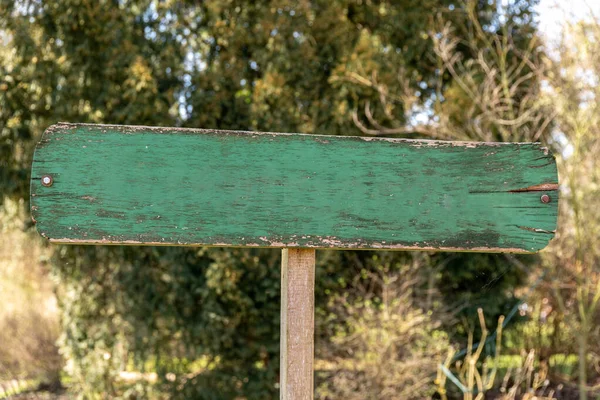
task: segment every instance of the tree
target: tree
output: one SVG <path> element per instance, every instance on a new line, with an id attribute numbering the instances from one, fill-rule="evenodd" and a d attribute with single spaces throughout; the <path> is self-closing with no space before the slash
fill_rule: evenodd
<path id="1" fill-rule="evenodd" d="M 351 1 L 226 1 L 185 2 L 146 0 L 114 1 L 73 0 L 29 2 L 1 0 L 0 5 L 0 33 L 5 45 L 0 63 L 0 140 L 1 184 L 5 195 L 26 199 L 29 166 L 35 141 L 46 127 L 57 121 L 158 125 L 358 135 L 366 122 L 391 125 L 414 137 L 424 133 L 412 122 L 421 113 L 435 112 L 432 100 L 450 94 L 455 77 L 445 71 L 436 55 L 436 14 L 454 22 L 459 35 L 470 30 L 466 10 L 486 27 L 504 26 L 495 7 L 484 1 L 468 9 L 450 0 L 405 0 L 358 3 Z M 278 251 L 144 248 L 62 247 L 55 252 L 54 269 L 63 316 L 63 351 L 69 358 L 69 371 L 87 396 L 124 395 L 117 377 L 133 361 L 137 369 L 155 368 L 161 390 L 202 398 L 211 398 L 210 388 L 224 396 L 272 397 L 277 390 L 278 351 L 279 259 Z M 318 281 L 317 293 L 332 295 L 342 290 L 350 278 L 348 264 L 367 257 L 366 253 L 350 253 L 346 256 L 323 259 L 320 268 L 328 274 Z M 530 2 L 518 2 L 509 28 L 530 31 Z M 462 44 L 454 50 L 467 63 L 478 55 Z M 527 40 L 514 46 L 526 49 Z"/>

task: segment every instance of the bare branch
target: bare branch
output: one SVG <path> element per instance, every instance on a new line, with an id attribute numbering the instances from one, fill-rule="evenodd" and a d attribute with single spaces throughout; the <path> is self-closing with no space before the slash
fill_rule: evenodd
<path id="1" fill-rule="evenodd" d="M 415 134 L 419 134 L 432 137 L 437 137 L 436 132 L 434 132 L 430 126 L 421 126 L 421 125 L 412 127 L 408 126 L 395 128 L 387 128 L 372 130 L 374 129 L 369 129 L 362 124 L 359 119 L 357 110 L 355 109 L 352 114 L 353 121 L 356 126 L 365 134 L 373 136 L 398 135 Z"/>

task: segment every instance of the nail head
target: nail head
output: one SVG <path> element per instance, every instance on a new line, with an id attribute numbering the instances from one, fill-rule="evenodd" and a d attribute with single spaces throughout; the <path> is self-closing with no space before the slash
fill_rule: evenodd
<path id="1" fill-rule="evenodd" d="M 542 203 L 546 203 L 546 204 L 550 202 L 551 200 L 550 196 L 546 194 L 543 194 L 540 199 L 541 199 Z"/>
<path id="2" fill-rule="evenodd" d="M 53 180 L 52 176 L 48 175 L 44 175 L 41 179 L 41 184 L 46 187 L 48 187 L 52 186 L 53 182 Z"/>

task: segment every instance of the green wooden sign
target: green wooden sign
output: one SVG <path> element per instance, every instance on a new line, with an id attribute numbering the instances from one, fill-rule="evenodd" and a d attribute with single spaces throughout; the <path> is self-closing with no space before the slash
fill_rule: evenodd
<path id="1" fill-rule="evenodd" d="M 61 123 L 48 128 L 36 150 L 32 170 L 31 193 L 32 215 L 41 234 L 56 243 L 179 245 L 376 249 L 400 249 L 533 252 L 544 248 L 555 233 L 557 219 L 557 172 L 554 157 L 538 144 L 453 142 L 331 136 Z"/>

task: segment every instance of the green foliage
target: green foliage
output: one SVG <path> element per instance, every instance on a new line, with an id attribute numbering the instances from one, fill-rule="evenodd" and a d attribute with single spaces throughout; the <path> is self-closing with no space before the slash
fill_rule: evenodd
<path id="1" fill-rule="evenodd" d="M 92 393 L 98 391 L 118 395 L 114 374 L 124 370 L 132 353 L 137 371 L 144 371 L 149 360 L 155 365 L 158 379 L 164 390 L 175 390 L 182 387 L 182 395 L 206 390 L 206 383 L 218 393 L 226 389 L 236 396 L 248 392 L 265 396 L 273 391 L 278 365 L 279 255 L 277 251 L 259 250 L 250 251 L 235 249 L 183 250 L 175 248 L 93 247 L 64 247 L 56 255 L 56 272 L 65 292 L 60 294 L 65 330 L 62 340 L 68 359 L 76 360 L 70 371 L 80 386 Z M 182 359 L 197 359 L 208 356 L 210 368 L 178 361 Z"/>
<path id="2" fill-rule="evenodd" d="M 502 315 L 507 315 L 519 301 L 512 289 L 521 286 L 526 282 L 527 274 L 525 263 L 514 264 L 505 255 L 487 254 L 477 254 L 465 255 L 455 254 L 444 257 L 440 255 L 440 263 L 444 266 L 439 269 L 440 277 L 438 287 L 444 298 L 444 304 L 456 307 L 461 323 L 450 329 L 459 337 L 465 337 L 470 329 L 475 329 L 476 335 L 480 335 L 479 326 L 470 324 L 479 307 L 485 311 L 485 317 L 488 325 L 492 325 Z M 519 259 L 525 260 L 530 265 L 536 260 L 537 256 L 520 256 Z"/>
<path id="3" fill-rule="evenodd" d="M 113 1 L 101 0 L 0 1 L 0 155 L 0 189 L 5 197 L 27 199 L 28 173 L 34 143 L 46 126 L 59 121 L 242 129 L 354 135 L 361 134 L 360 124 L 370 119 L 392 127 L 405 126 L 424 107 L 431 109 L 434 96 L 441 102 L 454 77 L 441 72 L 432 39 L 437 15 L 454 23 L 458 34 L 467 34 L 471 28 L 463 6 L 450 0 L 346 1 L 303 1 L 293 4 L 283 1 L 222 1 L 188 2 L 141 0 Z M 267 250 L 92 247 L 61 247 L 56 251 L 53 266 L 62 313 L 63 334 L 60 342 L 74 386 L 89 398 L 150 395 L 151 385 L 140 383 L 123 392 L 120 372 L 132 368 L 140 372 L 157 371 L 156 388 L 174 398 L 275 398 L 278 390 L 279 253 Z M 505 289 L 518 282 L 520 273 L 498 273 L 498 259 L 461 257 L 451 270 L 469 275 L 472 285 L 464 285 L 432 266 L 442 264 L 442 259 L 428 259 L 423 268 L 435 286 L 440 281 L 445 300 L 430 299 L 421 307 L 425 311 L 470 299 L 465 292 L 482 293 L 483 302 L 498 304 L 490 317 L 503 310 Z M 328 298 L 353 289 L 353 268 L 368 273 L 379 264 L 370 262 L 371 252 L 322 252 L 317 273 L 317 304 L 326 304 Z M 519 46 L 526 47 L 531 30 L 530 1 L 521 1 L 509 15 L 513 30 L 525 26 Z M 477 17 L 488 31 L 503 27 L 495 7 L 482 0 L 477 7 Z M 477 55 L 461 44 L 456 51 L 467 61 Z M 386 253 L 392 260 L 417 259 L 418 255 Z M 407 133 L 414 136 L 420 132 L 411 128 Z M 454 285 L 462 285 L 458 296 Z M 322 338 L 333 332 L 320 332 Z"/>

